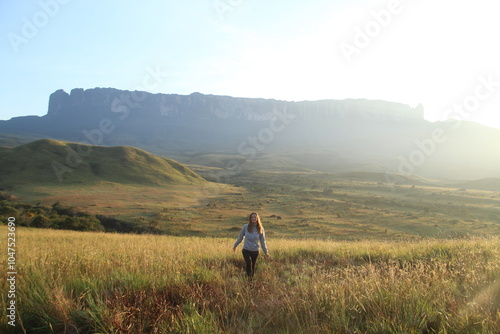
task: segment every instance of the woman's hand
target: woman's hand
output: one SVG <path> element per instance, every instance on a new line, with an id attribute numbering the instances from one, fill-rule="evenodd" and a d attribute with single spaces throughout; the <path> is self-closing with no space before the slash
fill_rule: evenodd
<path id="1" fill-rule="evenodd" d="M 237 251 L 236 250 L 236 247 L 233 247 L 233 252 Z"/>

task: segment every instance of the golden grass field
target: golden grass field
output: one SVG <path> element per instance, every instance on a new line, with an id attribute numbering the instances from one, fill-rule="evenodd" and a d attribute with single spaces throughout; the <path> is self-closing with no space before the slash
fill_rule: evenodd
<path id="1" fill-rule="evenodd" d="M 56 202 L 88 212 L 146 224 L 154 222 L 165 235 L 137 235 L 38 229 L 18 226 L 16 232 L 16 327 L 8 326 L 7 309 L 10 299 L 2 293 L 0 331 L 20 333 L 500 333 L 500 191 L 463 189 L 433 182 L 394 184 L 384 182 L 383 175 L 354 173 L 347 176 L 316 172 L 247 171 L 229 178 L 230 184 L 207 182 L 158 186 L 108 182 L 34 184 L 14 187 L 11 192 L 19 202 L 49 206 Z M 259 258 L 256 280 L 250 285 L 244 274 L 241 246 L 235 254 L 231 247 L 251 211 L 259 211 L 265 228 L 272 259 Z M 7 268 L 7 254 L 0 258 L 0 268 Z M 0 284 L 2 291 L 9 291 L 9 283 L 4 279 Z M 0 225 L 0 232 L 7 243 L 7 227 Z"/>
<path id="2" fill-rule="evenodd" d="M 250 284 L 244 274 L 240 247 L 236 253 L 232 252 L 234 238 L 188 237 L 113 234 L 25 228 L 16 229 L 16 296 L 17 314 L 15 332 L 24 333 L 499 333 L 500 324 L 500 238 L 431 239 L 390 241 L 332 241 L 312 239 L 293 240 L 267 236 L 271 259 L 260 258 L 254 283 Z M 10 329 L 6 317 L 7 297 L 2 293 L 0 331 L 5 332 Z M 7 268 L 5 254 L 0 261 L 0 268 Z M 2 291 L 8 291 L 6 279 L 0 283 Z M 0 235 L 7 236 L 7 227 L 0 226 Z"/>

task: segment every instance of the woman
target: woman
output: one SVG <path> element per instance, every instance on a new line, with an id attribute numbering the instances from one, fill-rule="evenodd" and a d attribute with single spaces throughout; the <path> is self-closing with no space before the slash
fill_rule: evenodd
<path id="1" fill-rule="evenodd" d="M 256 213 L 251 213 L 249 217 L 249 223 L 244 225 L 236 242 L 233 247 L 233 251 L 236 251 L 237 246 L 245 239 L 242 252 L 246 265 L 246 271 L 248 278 L 252 279 L 255 272 L 255 266 L 259 253 L 259 242 L 267 258 L 269 258 L 268 250 L 266 245 L 264 228 L 263 227 L 259 215 Z"/>

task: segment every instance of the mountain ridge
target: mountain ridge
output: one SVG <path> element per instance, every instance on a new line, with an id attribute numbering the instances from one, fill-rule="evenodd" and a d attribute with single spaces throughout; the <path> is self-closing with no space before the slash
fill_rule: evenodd
<path id="1" fill-rule="evenodd" d="M 423 120 L 423 107 L 420 105 L 414 108 L 402 103 L 378 100 L 358 99 L 348 99 L 338 100 L 332 99 L 293 101 L 258 98 L 234 97 L 222 95 L 203 94 L 196 92 L 189 95 L 154 93 L 135 91 L 120 90 L 112 88 L 96 88 L 90 89 L 74 88 L 69 94 L 60 89 L 50 95 L 47 116 L 56 115 L 64 113 L 77 113 L 83 111 L 102 111 L 103 107 L 116 113 L 125 113 L 124 108 L 131 110 L 135 109 L 149 115 L 156 113 L 166 117 L 177 116 L 182 113 L 198 111 L 199 106 L 203 107 L 204 117 L 210 112 L 218 118 L 226 118 L 235 117 L 250 120 L 268 120 L 273 114 L 273 109 L 282 107 L 285 103 L 290 112 L 302 113 L 302 116 L 311 116 L 304 105 L 313 105 L 314 113 L 324 115 L 328 113 L 344 117 L 360 116 L 364 117 L 371 116 L 416 119 Z M 364 108 L 369 104 L 370 110 Z M 353 115 L 360 112 L 360 115 Z"/>

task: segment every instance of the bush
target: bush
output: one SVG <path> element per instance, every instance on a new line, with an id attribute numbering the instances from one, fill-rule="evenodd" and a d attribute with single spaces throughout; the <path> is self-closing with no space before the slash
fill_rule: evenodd
<path id="1" fill-rule="evenodd" d="M 71 216 L 71 217 L 79 215 L 75 208 L 71 207 L 65 207 L 60 204 L 60 202 L 57 202 L 52 205 L 52 211 L 53 211 L 60 215 Z"/>
<path id="2" fill-rule="evenodd" d="M 133 233 L 141 233 L 145 232 L 145 228 L 143 226 L 136 223 L 120 220 L 112 217 L 108 217 L 100 215 L 95 216 L 100 222 L 107 232 Z"/>
<path id="3" fill-rule="evenodd" d="M 52 224 L 49 218 L 41 214 L 37 214 L 33 219 L 30 225 L 30 226 L 34 227 L 45 228 L 51 227 Z"/>
<path id="4" fill-rule="evenodd" d="M 91 216 L 87 217 L 66 217 L 63 222 L 58 228 L 67 229 L 81 231 L 103 231 L 104 229 L 97 218 Z"/>
<path id="5" fill-rule="evenodd" d="M 4 201 L 0 202 L 0 215 L 6 217 L 14 216 L 15 217 L 19 216 L 19 211 L 8 203 L 9 202 L 5 203 L 7 201 Z"/>

